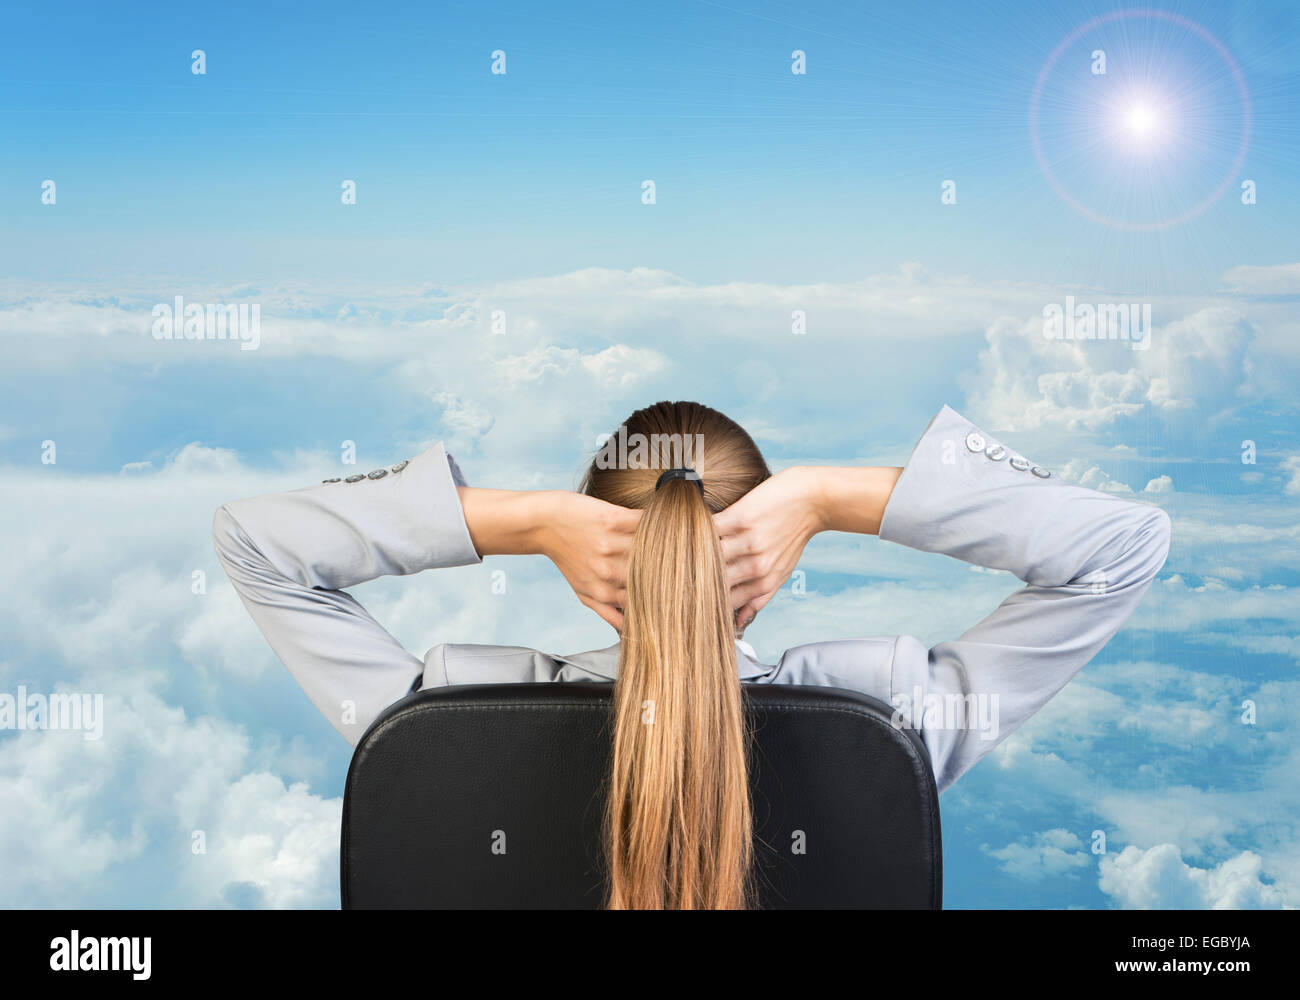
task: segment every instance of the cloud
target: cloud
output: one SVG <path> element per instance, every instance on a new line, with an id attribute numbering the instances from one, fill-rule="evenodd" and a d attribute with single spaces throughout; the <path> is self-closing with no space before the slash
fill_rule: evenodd
<path id="1" fill-rule="evenodd" d="M 1067 481 L 1097 491 L 1120 494 L 1130 494 L 1134 492 L 1129 485 L 1113 479 L 1100 467 L 1093 465 L 1087 465 L 1086 460 L 1074 459 L 1059 467 L 1058 474 Z"/>
<path id="2" fill-rule="evenodd" d="M 1074 829 L 1102 829 L 1111 843 L 1127 843 L 1124 865 L 1133 864 L 1134 887 L 1126 890 L 1127 868 L 1116 869 L 1111 855 L 1102 888 L 1124 906 L 1180 905 L 1172 900 L 1159 905 L 1143 885 L 1161 871 L 1172 884 L 1204 882 L 1202 897 L 1242 900 L 1241 905 L 1295 905 L 1300 898 L 1300 853 L 1296 816 L 1300 814 L 1300 792 L 1292 777 L 1300 761 L 1291 730 L 1300 705 L 1300 681 L 1282 680 L 1261 683 L 1150 661 L 1096 664 L 1085 671 L 991 756 L 995 770 L 972 774 L 971 782 L 996 780 L 996 784 L 973 789 L 981 800 L 998 795 L 1000 815 L 1014 807 L 1072 819 Z M 1211 880 L 1190 871 L 1173 880 L 1170 859 L 1157 854 L 1144 866 L 1135 864 L 1147 846 L 1179 845 L 1182 853 L 1217 859 L 1236 859 Z M 1226 888 L 1248 863 L 1239 857 L 1246 842 L 1262 870 L 1256 890 Z M 1006 863 L 1031 865 L 1037 840 L 1008 845 L 998 857 Z M 1246 724 L 1245 701 L 1255 705 L 1254 724 Z M 1214 776 L 1232 774 L 1230 782 Z"/>
<path id="3" fill-rule="evenodd" d="M 1291 496 L 1300 495 L 1300 455 L 1294 454 L 1286 457 L 1281 464 L 1282 471 L 1289 477 L 1283 488 L 1286 495 Z"/>
<path id="4" fill-rule="evenodd" d="M 1248 356 L 1255 330 L 1238 310 L 1214 305 L 1154 327 L 1146 350 L 1132 351 L 1128 342 L 1117 340 L 1069 340 L 1045 338 L 1042 318 L 1000 319 L 985 330 L 986 347 L 980 354 L 976 370 L 964 378 L 975 410 L 987 416 L 990 428 L 1017 431 L 1053 426 L 1069 430 L 1095 431 L 1144 412 L 1168 412 L 1198 408 L 1213 414 L 1236 401 L 1251 372 Z"/>
<path id="5" fill-rule="evenodd" d="M 444 443 L 448 451 L 464 455 L 478 453 L 480 440 L 491 430 L 495 422 L 491 413 L 477 404 L 454 393 L 445 391 L 432 391 L 429 395 L 433 403 L 441 409 L 441 423 L 445 430 Z"/>
<path id="6" fill-rule="evenodd" d="M 1300 293 L 1300 263 L 1261 266 L 1243 265 L 1231 268 L 1221 276 L 1222 283 L 1230 290 L 1235 292 L 1260 295 L 1288 295 Z"/>
<path id="7" fill-rule="evenodd" d="M 168 460 L 161 471 L 166 475 L 181 477 L 199 474 L 209 475 L 213 474 L 220 475 L 229 474 L 239 470 L 240 466 L 237 454 L 232 449 L 207 447 L 195 441 L 182 447 L 179 452 Z"/>
<path id="8" fill-rule="evenodd" d="M 243 467 L 234 451 L 193 444 L 182 447 L 161 469 L 142 469 L 130 477 L 16 469 L 3 497 L 16 518 L 0 526 L 0 545 L 27 559 L 25 572 L 0 580 L 0 597 L 13 612 L 0 627 L 0 644 L 12 660 L 0 665 L 0 676 L 12 692 L 20 677 L 30 690 L 61 688 L 104 695 L 104 734 L 89 742 L 80 733 L 28 732 L 0 736 L 0 854 L 8 874 L 0 891 L 0 905 L 81 907 L 141 905 L 220 907 L 253 901 L 262 906 L 336 906 L 339 802 L 285 776 L 308 767 L 296 745 L 275 754 L 276 736 L 223 718 L 224 691 L 267 682 L 267 668 L 276 663 L 222 576 L 208 541 L 212 513 L 220 499 L 263 488 L 267 478 Z M 201 830 L 207 851 L 192 853 L 193 832 Z M 195 593 L 193 572 L 206 573 L 205 587 Z"/>
<path id="9" fill-rule="evenodd" d="M 1038 833 L 1028 842 L 1017 842 L 995 850 L 984 848 L 985 852 L 998 860 L 1000 869 L 1012 877 L 1027 881 L 1034 881 L 1073 873 L 1089 866 L 1091 857 L 1076 834 L 1064 829 L 1055 829 Z"/>
<path id="10" fill-rule="evenodd" d="M 337 842 L 342 803 L 312 795 L 305 784 L 289 785 L 266 771 L 249 769 L 250 747 L 242 728 L 211 718 L 189 718 L 145 690 L 105 697 L 103 738 L 86 742 L 80 733 L 27 732 L 0 741 L 0 853 L 8 873 L 0 889 L 0 906 L 112 907 L 146 903 L 159 906 L 215 908 L 231 905 L 232 885 L 254 887 L 257 904 L 272 907 L 325 907 L 337 905 Z"/>
<path id="11" fill-rule="evenodd" d="M 1103 857 L 1100 866 L 1100 889 L 1125 909 L 1249 909 L 1290 907 L 1295 905 L 1280 887 L 1264 880 L 1262 859 L 1249 849 L 1210 868 L 1198 868 L 1185 863 L 1177 846 L 1165 842 L 1146 850 L 1130 845 L 1120 853 Z"/>
<path id="12" fill-rule="evenodd" d="M 1060 695 L 949 794 L 945 815 L 990 844 L 985 862 L 1050 904 L 1053 883 L 1092 864 L 1083 831 L 1102 828 L 1116 844 L 1177 845 L 1198 865 L 1255 853 L 1263 886 L 1300 885 L 1291 740 L 1300 702 L 1284 682 L 1297 660 L 1294 567 L 1300 560 L 1300 529 L 1293 514 L 1300 446 L 1287 438 L 1296 341 L 1281 313 L 1260 302 L 1158 301 L 1151 348 L 1045 341 L 1038 316 L 1061 290 L 1027 283 L 982 283 L 912 267 L 842 284 L 693 283 L 664 271 L 599 269 L 470 287 L 166 289 L 94 297 L 56 289 L 0 299 L 0 339 L 33 398 L 68 399 L 67 381 L 79 364 L 102 366 L 140 393 L 87 389 L 85 414 L 69 417 L 55 468 L 15 459 L 0 468 L 0 546 L 22 570 L 0 580 L 0 678 L 103 691 L 122 730 L 105 737 L 121 752 L 113 761 L 52 734 L 0 737 L 0 862 L 25 872 L 10 891 L 36 905 L 103 905 L 336 906 L 338 807 L 348 751 L 283 671 L 224 579 L 208 542 L 212 510 L 224 500 L 314 484 L 338 471 L 337 441 L 356 439 L 365 470 L 445 440 L 473 485 L 515 488 L 569 487 L 597 444 L 632 407 L 663 398 L 702 398 L 742 420 L 778 468 L 790 464 L 900 464 L 940 403 L 948 402 L 1070 481 L 1158 503 L 1175 518 L 1172 562 L 1121 636 Z M 748 634 L 766 660 L 808 641 L 906 633 L 933 644 L 961 633 L 1021 586 L 1015 579 L 857 536 L 820 535 L 803 554 L 808 594 L 779 593 Z M 541 558 L 520 558 L 359 586 L 352 593 L 416 655 L 438 642 L 496 642 L 567 652 L 609 645 L 614 637 Z M 152 303 L 178 291 L 195 301 L 261 300 L 264 349 L 221 354 L 230 345 L 158 343 L 138 321 Z M 63 410 L 5 416 L 0 439 L 16 447 Z M 1245 437 L 1269 442 L 1254 482 L 1243 482 L 1236 443 Z M 1218 457 L 1213 428 L 1228 427 L 1233 448 Z M 1239 721 L 1244 698 L 1258 703 L 1258 726 Z M 808 334 L 791 333 L 792 311 L 807 313 Z M 207 854 L 190 854 L 193 830 L 205 831 Z M 507 573 L 504 595 L 489 587 L 492 569 Z M 63 780 L 44 807 L 33 790 Z M 96 787 L 124 789 L 116 806 Z"/>

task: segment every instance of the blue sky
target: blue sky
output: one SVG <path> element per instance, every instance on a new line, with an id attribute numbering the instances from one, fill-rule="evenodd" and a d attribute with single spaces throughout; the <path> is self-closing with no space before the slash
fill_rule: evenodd
<path id="1" fill-rule="evenodd" d="M 1071 480 L 1162 505 L 1174 519 L 1171 559 L 1129 627 L 1040 715 L 943 797 L 948 906 L 1300 906 L 1297 774 L 1300 442 L 1294 389 L 1300 369 L 1296 103 L 1300 13 L 1284 3 L 1167 3 L 1140 17 L 1115 4 L 861 4 L 693 3 L 638 8 L 597 4 L 315 5 L 301 12 L 250 4 L 114 9 L 83 3 L 14 10 L 0 48 L 0 336 L 0 493 L 8 513 L 0 543 L 22 571 L 0 586 L 0 688 L 103 692 L 107 733 L 93 745 L 74 734 L 0 733 L 0 864 L 23 873 L 0 888 L 0 905 L 336 906 L 338 807 L 349 751 L 272 656 L 221 575 L 208 536 L 212 512 L 224 500 L 312 483 L 336 472 L 344 440 L 368 470 L 444 440 L 475 485 L 571 488 L 597 437 L 632 409 L 660 398 L 701 398 L 746 424 L 774 464 L 900 462 L 944 402 Z M 808 595 L 780 594 L 749 632 L 764 660 L 802 641 L 905 631 L 936 643 L 980 620 L 1016 581 L 862 538 L 824 537 L 805 553 Z M 439 641 L 511 642 L 567 653 L 613 641 L 545 564 L 510 559 L 508 595 L 492 596 L 483 566 L 365 585 L 356 596 L 417 655 Z M 1043 308 L 1067 301 L 1151 305 L 1151 346 L 1044 339 Z M 151 337 L 151 310 L 179 295 L 192 302 L 258 304 L 261 345 Z M 356 205 L 341 204 L 342 181 L 356 181 Z M 41 464 L 42 442 L 57 442 L 57 464 Z M 793 311 L 807 314 L 808 334 L 791 334 Z M 792 51 L 805 51 L 807 74 L 791 74 Z M 1256 725 L 1239 721 L 1244 700 L 1258 705 Z M 192 50 L 205 51 L 206 74 L 191 73 Z"/>
<path id="2" fill-rule="evenodd" d="M 412 4 L 370 9 L 326 2 L 295 16 L 260 5 L 171 5 L 135 15 L 89 5 L 17 9 L 5 54 L 4 269 L 27 277 L 183 273 L 264 280 L 265 275 L 467 280 L 535 272 L 540 258 L 561 272 L 589 265 L 664 267 L 700 280 L 845 280 L 913 259 L 983 277 L 1055 278 L 1061 266 L 1085 278 L 1131 282 L 1143 260 L 1142 287 L 1197 289 L 1231 265 L 1262 262 L 1283 249 L 1297 209 L 1283 193 L 1297 149 L 1292 113 L 1296 15 L 1290 4 L 1188 3 L 1167 8 L 1204 25 L 1250 74 L 1254 117 L 1251 168 L 1270 227 L 1224 202 L 1211 209 L 1201 232 L 1128 241 L 1078 221 L 1041 180 L 1025 122 L 1028 96 L 1051 48 L 1094 13 L 1121 8 L 1073 4 L 737 5 L 691 2 L 642 8 L 603 4 Z M 1124 21 L 1083 36 L 1061 64 L 1045 98 L 1058 99 L 1095 43 L 1112 50 L 1109 78 L 1086 77 L 1079 86 L 1112 86 L 1149 68 L 1203 77 L 1217 129 L 1233 131 L 1224 68 L 1203 40 L 1168 23 Z M 23 192 L 49 176 L 62 182 L 57 220 Z M 647 176 L 657 180 L 661 199 L 652 214 L 629 196 Z M 336 192 L 344 177 L 359 182 L 358 212 L 343 211 Z M 958 180 L 958 211 L 939 205 L 938 184 Z M 808 52 L 808 74 L 790 74 L 790 52 Z M 487 71 L 495 49 L 508 53 L 505 76 Z M 207 74 L 188 71 L 193 49 L 207 52 Z"/>

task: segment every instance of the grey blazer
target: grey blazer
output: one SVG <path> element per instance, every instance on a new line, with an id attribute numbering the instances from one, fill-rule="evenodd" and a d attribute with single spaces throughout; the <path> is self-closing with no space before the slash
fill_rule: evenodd
<path id="1" fill-rule="evenodd" d="M 738 642 L 739 677 L 746 682 L 834 686 L 861 691 L 894 706 L 896 724 L 915 727 L 928 747 L 939 790 L 943 791 L 1048 701 L 1103 647 L 1129 617 L 1167 558 L 1171 521 L 1161 508 L 1066 484 L 944 406 L 931 422 L 904 467 L 882 518 L 881 539 L 1012 573 L 1026 584 L 960 637 L 929 648 L 912 636 L 880 636 L 816 643 L 789 648 L 774 665 L 759 663 L 750 647 Z M 391 468 L 286 492 L 225 503 L 214 516 L 213 539 L 220 562 L 266 640 L 321 712 L 353 746 L 381 711 L 415 689 L 452 685 L 585 680 L 614 681 L 620 646 L 561 656 L 526 648 L 465 644 L 438 644 L 419 658 L 407 651 L 344 590 L 378 577 L 481 562 L 469 535 L 455 486 L 466 484 L 453 458 L 439 445 Z"/>

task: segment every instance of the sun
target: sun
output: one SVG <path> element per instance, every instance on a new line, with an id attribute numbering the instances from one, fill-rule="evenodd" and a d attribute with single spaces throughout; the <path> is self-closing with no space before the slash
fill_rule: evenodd
<path id="1" fill-rule="evenodd" d="M 1148 105 L 1143 102 L 1132 106 L 1127 112 L 1125 123 L 1130 133 L 1136 136 L 1147 136 L 1158 129 L 1159 121 L 1157 113 Z"/>
<path id="2" fill-rule="evenodd" d="M 1080 25 L 1058 43 L 1039 71 L 1030 105 L 1030 130 L 1034 154 L 1051 187 L 1075 210 L 1092 220 L 1124 230 L 1141 231 L 1174 227 L 1200 214 L 1241 180 L 1252 129 L 1251 101 L 1241 69 L 1225 45 L 1203 27 L 1177 14 L 1150 9 L 1108 12 Z M 1092 79 L 1078 70 L 1080 63 L 1065 59 L 1067 53 L 1092 54 Z"/>
<path id="3" fill-rule="evenodd" d="M 1109 116 L 1113 132 L 1117 139 L 1130 153 L 1144 158 L 1164 155 L 1178 141 L 1173 112 L 1167 101 L 1149 91 L 1130 94 L 1109 106 Z"/>

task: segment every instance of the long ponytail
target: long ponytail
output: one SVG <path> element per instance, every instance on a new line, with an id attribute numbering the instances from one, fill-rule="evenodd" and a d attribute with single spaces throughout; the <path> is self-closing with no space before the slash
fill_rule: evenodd
<path id="1" fill-rule="evenodd" d="M 656 471 L 623 481 L 624 503 L 644 509 L 629 559 L 619 672 L 614 691 L 613 751 L 605 824 L 610 909 L 739 909 L 751 905 L 752 823 L 748 775 L 748 737 L 737 667 L 734 625 L 724 561 L 711 515 L 769 475 L 750 437 L 721 414 L 697 404 L 661 404 L 633 415 L 627 426 L 650 411 L 675 432 L 688 432 L 702 421 L 713 426 L 721 440 L 707 438 L 709 461 L 701 467 L 709 498 L 690 479 L 671 479 L 655 491 Z M 584 487 L 586 492 L 620 494 L 609 482 L 603 491 L 594 466 Z"/>

